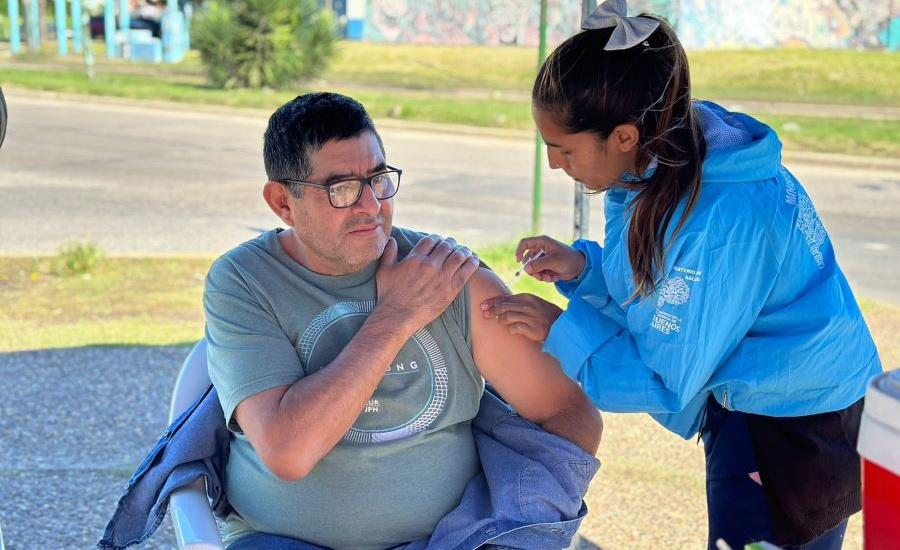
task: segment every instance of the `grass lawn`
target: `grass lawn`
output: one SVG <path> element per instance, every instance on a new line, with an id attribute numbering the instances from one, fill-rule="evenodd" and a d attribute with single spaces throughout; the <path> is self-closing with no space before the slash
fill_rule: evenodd
<path id="1" fill-rule="evenodd" d="M 778 49 L 759 50 L 689 51 L 694 95 L 709 98 L 868 105 L 900 105 L 900 56 L 888 52 L 840 50 Z M 467 89 L 529 94 L 537 68 L 537 49 L 524 47 L 445 46 L 367 43 L 340 41 L 329 68 L 320 76 L 323 82 L 435 91 Z M 175 76 L 181 82 L 205 83 L 204 70 L 196 51 L 189 52 L 185 60 L 178 65 L 155 65 L 124 62 L 106 59 L 102 42 L 94 42 L 97 75 L 121 72 L 154 76 L 158 79 Z M 25 62 L 52 65 L 64 71 L 76 71 L 83 74 L 83 59 L 75 54 L 60 59 L 48 45 L 41 54 L 23 54 L 13 59 Z"/>
<path id="2" fill-rule="evenodd" d="M 220 91 L 207 86 L 197 52 L 192 52 L 184 63 L 172 66 L 133 64 L 107 60 L 97 53 L 97 79 L 87 80 L 79 57 L 59 58 L 51 54 L 21 55 L 21 69 L 13 62 L 4 67 L 2 84 L 32 89 L 77 94 L 108 95 L 143 100 L 160 100 L 226 106 L 273 109 L 300 93 L 322 88 L 353 95 L 365 104 L 374 117 L 516 129 L 533 129 L 528 96 L 537 63 L 536 49 L 526 48 L 395 45 L 341 42 L 331 67 L 319 80 L 286 91 L 258 90 Z M 691 52 L 695 97 L 716 99 L 792 101 L 868 105 L 900 105 L 900 56 L 858 51 L 768 50 L 744 51 Z M 900 120 L 874 121 L 840 118 L 798 117 L 766 114 L 759 118 L 777 128 L 790 149 L 900 158 Z"/>
<path id="3" fill-rule="evenodd" d="M 873 51 L 801 50 L 754 50 L 688 51 L 695 97 L 710 98 L 874 105 L 900 105 L 900 56 Z M 343 42 L 330 68 L 322 77 L 327 81 L 363 83 L 384 86 L 429 89 L 471 88 L 530 92 L 537 70 L 537 48 L 509 47 L 399 45 Z"/>
<path id="4" fill-rule="evenodd" d="M 194 342 L 202 336 L 203 318 L 201 300 L 204 277 L 213 258 L 109 258 L 102 260 L 90 276 L 57 274 L 57 262 L 50 258 L 3 257 L 0 261 L 0 303 L 8 305 L 0 310 L 0 352 L 93 345 L 168 345 Z M 900 364 L 900 308 L 861 299 L 860 304 L 875 338 L 885 366 Z M 477 252 L 506 281 L 516 269 L 513 244 L 484 247 Z M 513 292 L 531 292 L 542 296 L 564 307 L 565 301 L 549 286 L 524 275 L 512 285 Z"/>
<path id="5" fill-rule="evenodd" d="M 0 352 L 102 345 L 169 345 L 193 342 L 202 337 L 203 319 L 201 300 L 204 277 L 213 259 L 136 259 L 114 258 L 103 260 L 90 276 L 57 274 L 56 262 L 48 258 L 29 258 L 5 257 L 0 260 L 0 300 L 5 306 L 0 311 Z"/>

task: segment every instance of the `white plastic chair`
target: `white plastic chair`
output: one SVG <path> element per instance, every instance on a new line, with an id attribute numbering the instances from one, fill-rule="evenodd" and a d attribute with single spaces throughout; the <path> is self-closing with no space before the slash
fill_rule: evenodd
<path id="1" fill-rule="evenodd" d="M 225 550 L 220 533 L 206 493 L 205 481 L 201 478 L 190 485 L 175 491 L 170 496 L 169 509 L 179 549 L 188 550 Z M 196 344 L 184 362 L 174 388 L 170 406 L 169 419 L 170 423 L 192 404 L 208 387 L 210 383 L 207 367 L 207 344 L 204 338 Z"/>

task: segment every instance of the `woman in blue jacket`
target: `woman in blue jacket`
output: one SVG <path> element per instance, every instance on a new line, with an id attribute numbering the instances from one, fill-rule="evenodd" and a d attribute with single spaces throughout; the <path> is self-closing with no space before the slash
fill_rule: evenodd
<path id="1" fill-rule="evenodd" d="M 603 411 L 647 412 L 668 429 L 687 439 L 700 431 L 706 446 L 710 549 L 720 537 L 736 549 L 758 539 L 798 548 L 840 548 L 847 517 L 860 509 L 859 459 L 855 447 L 865 383 L 882 369 L 876 349 L 819 218 L 802 186 L 780 163 L 781 142 L 770 128 L 747 116 L 729 112 L 713 103 L 692 101 L 686 55 L 671 27 L 653 16 L 626 17 L 624 0 L 608 0 L 585 20 L 584 30 L 558 47 L 541 67 L 533 89 L 533 116 L 546 144 L 550 166 L 562 169 L 593 193 L 605 192 L 605 245 L 582 239 L 570 247 L 547 237 L 523 238 L 516 251 L 518 262 L 544 251 L 525 271 L 539 280 L 553 282 L 569 300 L 566 311 L 530 294 L 497 297 L 482 304 L 483 314 L 509 326 L 509 330 L 540 341 Z"/>

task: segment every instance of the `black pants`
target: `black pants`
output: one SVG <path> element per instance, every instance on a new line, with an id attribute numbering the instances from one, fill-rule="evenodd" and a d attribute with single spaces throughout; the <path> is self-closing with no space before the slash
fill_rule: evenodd
<path id="1" fill-rule="evenodd" d="M 716 550 L 716 541 L 721 538 L 734 549 L 741 549 L 748 543 L 764 540 L 774 543 L 777 539 L 773 526 L 771 509 L 764 488 L 748 475 L 760 470 L 755 454 L 753 441 L 748 424 L 748 417 L 753 421 L 752 416 L 724 409 L 710 398 L 702 431 L 707 461 L 707 497 L 709 524 L 709 550 Z M 809 541 L 798 545 L 782 544 L 783 548 L 794 550 L 837 550 L 841 548 L 847 521 L 844 519 Z"/>

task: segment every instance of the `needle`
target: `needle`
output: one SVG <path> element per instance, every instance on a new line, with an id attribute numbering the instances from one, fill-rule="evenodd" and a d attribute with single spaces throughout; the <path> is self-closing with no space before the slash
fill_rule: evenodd
<path id="1" fill-rule="evenodd" d="M 512 278 L 507 282 L 507 286 L 511 286 L 514 281 L 524 273 L 526 267 L 530 264 L 535 260 L 545 255 L 545 251 L 542 249 L 535 254 L 526 260 L 518 270 L 514 274 Z"/>

